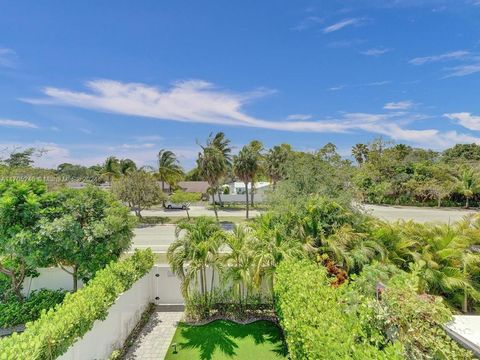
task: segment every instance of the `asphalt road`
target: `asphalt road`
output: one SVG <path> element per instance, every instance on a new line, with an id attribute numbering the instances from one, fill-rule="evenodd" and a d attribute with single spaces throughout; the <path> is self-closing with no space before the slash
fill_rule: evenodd
<path id="1" fill-rule="evenodd" d="M 142 211 L 142 216 L 152 216 L 175 217 L 181 217 L 186 216 L 185 210 L 177 209 L 156 209 L 152 210 L 146 210 Z M 189 209 L 190 216 L 215 216 L 214 211 L 203 206 L 191 206 L 190 211 Z M 241 209 L 220 209 L 219 207 L 218 212 L 219 217 L 245 217 L 245 210 Z M 260 212 L 257 210 L 250 210 L 250 217 L 258 216 Z"/>
<path id="2" fill-rule="evenodd" d="M 480 214 L 479 211 L 460 209 L 446 209 L 410 207 L 384 206 L 372 205 L 363 205 L 365 211 L 376 217 L 386 221 L 409 220 L 422 223 L 428 222 L 447 223 L 452 223 L 460 220 L 465 216 L 472 214 Z"/>
<path id="3" fill-rule="evenodd" d="M 417 222 L 428 222 L 451 223 L 460 220 L 465 216 L 469 214 L 480 214 L 478 211 L 455 209 L 444 209 L 386 206 L 366 205 L 362 207 L 369 213 L 381 219 L 388 221 L 395 221 L 400 219 L 407 220 L 413 220 Z M 166 252 L 169 246 L 175 239 L 175 225 L 157 225 L 134 229 L 135 236 L 133 242 L 133 248 L 146 248 L 151 247 L 154 252 Z M 181 210 L 169 210 L 166 211 L 158 210 L 151 211 L 157 216 L 183 216 L 185 212 Z M 191 216 L 207 215 L 214 216 L 213 211 L 202 207 L 195 207 L 190 211 Z M 245 213 L 241 210 L 222 210 L 219 216 L 235 216 L 244 217 Z M 148 211 L 144 211 L 144 215 L 151 215 Z M 254 213 L 258 216 L 258 210 Z"/>

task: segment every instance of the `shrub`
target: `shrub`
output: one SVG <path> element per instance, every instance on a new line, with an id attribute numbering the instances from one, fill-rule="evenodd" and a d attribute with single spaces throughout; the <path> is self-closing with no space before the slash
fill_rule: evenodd
<path id="1" fill-rule="evenodd" d="M 283 261 L 277 269 L 277 275 L 274 287 L 275 301 L 276 308 L 289 350 L 291 360 L 303 359 L 402 359 L 402 348 L 398 342 L 387 345 L 381 349 L 364 340 L 363 328 L 359 316 L 349 308 L 344 298 L 346 285 L 335 288 L 331 286 L 325 268 L 306 261 Z"/>
<path id="2" fill-rule="evenodd" d="M 43 289 L 41 290 L 32 292 L 28 298 L 24 302 L 20 302 L 17 298 L 12 297 L 3 303 L 0 303 L 0 327 L 10 327 L 21 324 L 25 324 L 27 322 L 36 320 L 41 314 L 43 310 L 47 310 L 62 302 L 65 296 L 66 292 L 61 290 L 51 290 Z"/>
<path id="3" fill-rule="evenodd" d="M 149 271 L 153 265 L 154 259 L 153 253 L 149 250 L 137 251 L 130 258 L 107 265 L 105 269 L 98 271 L 93 279 L 83 288 L 73 294 L 67 294 L 63 302 L 47 312 L 43 312 L 42 316 L 35 322 L 27 323 L 25 332 L 21 334 L 14 334 L 6 339 L 0 340 L 0 360 L 17 358 L 18 354 L 22 354 L 24 360 L 40 359 L 45 360 L 55 359 L 67 351 L 69 347 L 91 329 L 96 320 L 104 320 L 108 314 L 109 309 L 119 295 L 130 288 L 135 282 Z"/>

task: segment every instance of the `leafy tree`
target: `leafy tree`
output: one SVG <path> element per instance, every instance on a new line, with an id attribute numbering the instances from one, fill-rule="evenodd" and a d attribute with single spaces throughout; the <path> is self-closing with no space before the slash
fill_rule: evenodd
<path id="1" fill-rule="evenodd" d="M 95 168 L 89 168 L 81 165 L 77 165 L 68 163 L 63 163 L 58 166 L 56 170 L 56 174 L 63 178 L 81 180 L 79 181 L 84 181 L 88 180 L 97 183 L 99 179 L 99 175 L 101 171 Z"/>
<path id="2" fill-rule="evenodd" d="M 249 183 L 253 183 L 254 176 L 258 170 L 257 154 L 255 152 L 252 148 L 248 146 L 244 146 L 240 151 L 234 158 L 234 170 L 235 174 L 240 180 L 244 182 L 245 186 L 246 204 L 246 218 L 249 219 L 249 208 L 248 185 Z"/>
<path id="3" fill-rule="evenodd" d="M 162 184 L 162 191 L 165 191 L 165 183 L 168 183 L 170 186 L 170 191 L 172 191 L 172 185 L 176 184 L 180 180 L 183 175 L 183 171 L 175 155 L 172 151 L 161 149 L 158 154 L 157 158 L 158 164 L 158 170 L 157 175 Z"/>
<path id="4" fill-rule="evenodd" d="M 28 273 L 32 273 L 40 262 L 40 256 L 45 249 L 38 245 L 37 236 L 37 229 L 38 223 L 41 217 L 40 213 L 42 206 L 40 199 L 46 193 L 46 185 L 40 182 L 25 182 L 5 181 L 0 183 L 0 273 L 8 277 L 10 284 L 10 289 L 21 302 L 23 298 L 21 292 L 22 283 L 25 277 Z"/>
<path id="5" fill-rule="evenodd" d="M 43 151 L 33 148 L 28 148 L 22 151 L 14 150 L 4 162 L 10 167 L 30 167 L 34 162 L 32 157 L 37 155 L 41 155 Z"/>
<path id="6" fill-rule="evenodd" d="M 44 216 L 40 221 L 38 232 L 44 253 L 50 262 L 60 267 L 72 276 L 74 291 L 78 286 L 78 279 L 80 278 L 86 281 L 92 277 L 96 271 L 103 268 L 112 261 L 118 259 L 122 252 L 130 247 L 133 234 L 132 230 L 136 220 L 129 214 L 129 210 L 114 199 L 111 194 L 94 187 L 79 190 L 67 189 L 47 194 L 42 200 L 45 207 Z"/>
<path id="7" fill-rule="evenodd" d="M 220 182 L 227 172 L 227 163 L 223 153 L 216 146 L 208 145 L 204 147 L 202 145 L 202 151 L 198 154 L 197 165 L 203 178 L 209 183 L 209 192 L 212 197 L 215 215 L 218 222 L 218 216 L 215 197 L 219 190 Z"/>
<path id="8" fill-rule="evenodd" d="M 156 180 L 152 175 L 142 171 L 131 171 L 125 176 L 113 182 L 112 187 L 113 192 L 122 202 L 126 203 L 139 219 L 142 219 L 141 212 L 142 210 L 150 208 L 151 206 L 159 204 L 167 199 L 167 195 L 162 190 Z"/>
<path id="9" fill-rule="evenodd" d="M 457 144 L 453 147 L 445 150 L 443 153 L 443 157 L 445 161 L 450 162 L 458 162 L 459 160 L 470 161 L 480 161 L 480 145 L 474 143 L 472 144 Z"/>
<path id="10" fill-rule="evenodd" d="M 201 200 L 202 194 L 200 193 L 190 193 L 182 191 L 176 191 L 171 195 L 170 199 L 173 203 L 178 204 L 184 204 L 187 217 L 190 221 L 189 211 L 189 207 L 192 202 L 196 202 Z"/>

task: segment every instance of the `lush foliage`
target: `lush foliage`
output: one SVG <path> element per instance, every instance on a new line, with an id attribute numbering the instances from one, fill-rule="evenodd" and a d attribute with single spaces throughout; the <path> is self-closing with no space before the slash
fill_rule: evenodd
<path id="1" fill-rule="evenodd" d="M 0 327 L 10 327 L 36 320 L 41 314 L 43 310 L 47 310 L 62 302 L 65 296 L 65 292 L 60 290 L 51 290 L 43 289 L 41 290 L 32 292 L 25 301 L 20 301 L 14 297 L 10 297 L 6 302 L 0 302 Z"/>
<path id="2" fill-rule="evenodd" d="M 110 307 L 121 293 L 129 289 L 133 283 L 147 273 L 153 265 L 154 257 L 150 250 L 137 251 L 136 253 L 127 259 L 109 264 L 105 269 L 98 271 L 95 277 L 83 288 L 73 294 L 67 294 L 63 302 L 47 312 L 44 312 L 40 318 L 34 322 L 27 324 L 25 332 L 0 340 L 0 359 L 10 359 L 17 358 L 18 354 L 22 354 L 23 359 L 28 360 L 38 359 L 44 360 L 55 359 L 61 355 L 79 338 L 89 331 L 96 320 L 103 319 L 107 316 Z"/>
<path id="3" fill-rule="evenodd" d="M 350 310 L 344 300 L 345 294 L 345 287 L 336 288 L 331 286 L 325 268 L 308 261 L 295 262 L 287 261 L 278 266 L 275 287 L 275 305 L 286 339 L 291 359 L 401 359 L 402 349 L 398 341 L 381 349 L 373 345 L 366 339 L 360 317 L 354 312 Z"/>

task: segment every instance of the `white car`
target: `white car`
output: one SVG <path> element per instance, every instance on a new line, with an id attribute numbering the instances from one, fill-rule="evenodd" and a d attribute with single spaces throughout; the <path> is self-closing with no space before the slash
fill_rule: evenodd
<path id="1" fill-rule="evenodd" d="M 180 204 L 169 202 L 166 203 L 166 208 L 169 209 L 178 209 L 187 210 L 189 207 L 189 205 L 185 203 L 181 204 Z"/>

